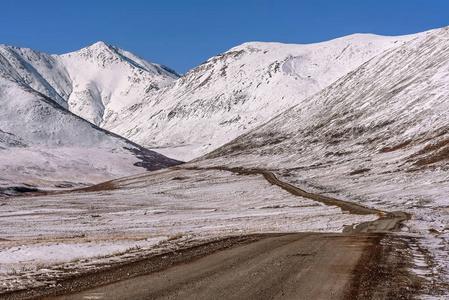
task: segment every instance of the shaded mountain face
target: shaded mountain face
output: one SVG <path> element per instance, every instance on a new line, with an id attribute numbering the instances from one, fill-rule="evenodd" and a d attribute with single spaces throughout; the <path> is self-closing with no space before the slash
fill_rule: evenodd
<path id="1" fill-rule="evenodd" d="M 202 164 L 272 168 L 279 170 L 292 181 L 315 191 L 328 193 L 361 201 L 372 201 L 372 206 L 408 209 L 411 213 L 418 208 L 447 206 L 446 194 L 449 190 L 449 176 L 447 163 L 449 158 L 449 53 L 446 49 L 449 45 L 449 29 L 445 28 L 425 33 L 400 47 L 381 54 L 361 66 L 319 93 L 302 101 L 297 105 L 263 125 L 238 138 L 208 155 Z"/>
<path id="2" fill-rule="evenodd" d="M 0 194 L 17 191 L 22 187 L 32 188 L 49 187 L 75 187 L 99 182 L 118 177 L 142 172 L 146 169 L 153 170 L 175 165 L 179 162 L 143 148 L 138 145 L 102 129 L 71 113 L 51 99 L 25 85 L 21 82 L 17 82 L 3 76 L 0 80 L 0 153 Z"/>
<path id="3" fill-rule="evenodd" d="M 102 124 L 103 127 L 171 157 L 187 161 L 211 151 L 253 128 L 262 124 L 271 118 L 319 91 L 373 57 L 392 47 L 397 47 L 415 36 L 391 37 L 358 34 L 322 43 L 309 45 L 291 45 L 275 43 L 246 43 L 210 59 L 198 67 L 191 70 L 173 83 L 157 92 L 137 101 L 114 117 L 106 118 Z"/>

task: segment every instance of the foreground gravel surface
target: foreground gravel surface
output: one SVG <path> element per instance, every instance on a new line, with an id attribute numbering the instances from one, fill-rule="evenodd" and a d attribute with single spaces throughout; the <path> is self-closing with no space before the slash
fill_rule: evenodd
<path id="1" fill-rule="evenodd" d="M 409 299 L 419 291 L 421 283 L 419 277 L 411 275 L 407 268 L 410 266 L 410 257 L 406 255 L 407 239 L 397 235 L 377 233 L 325 234 L 298 233 L 293 234 L 244 237 L 229 239 L 215 244 L 210 244 L 125 266 L 121 269 L 92 275 L 86 278 L 62 283 L 59 289 L 69 294 L 47 299 L 312 299 Z M 99 284 L 108 277 L 112 282 L 132 273 L 149 273 L 137 276 L 110 284 L 82 290 L 93 282 Z M 40 298 L 38 293 L 33 298 Z M 58 293 L 56 288 L 53 295 Z"/>

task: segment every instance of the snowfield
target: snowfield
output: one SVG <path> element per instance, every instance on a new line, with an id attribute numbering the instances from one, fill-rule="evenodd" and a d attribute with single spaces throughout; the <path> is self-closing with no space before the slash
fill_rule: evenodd
<path id="1" fill-rule="evenodd" d="M 31 287 L 51 282 L 65 269 L 75 272 L 82 272 L 95 266 L 155 251 L 159 248 L 170 249 L 177 241 L 209 239 L 218 236 L 264 232 L 296 232 L 300 231 L 327 232 L 341 232 L 345 226 L 376 219 L 376 215 L 355 215 L 344 213 L 337 207 L 327 206 L 305 198 L 294 196 L 280 188 L 270 184 L 260 175 L 237 175 L 227 171 L 207 170 L 166 169 L 111 181 L 108 190 L 93 192 L 75 192 L 29 198 L 25 197 L 8 198 L 1 201 L 0 277 L 2 282 L 1 291 L 13 290 L 22 287 Z"/>
<path id="2" fill-rule="evenodd" d="M 50 55 L 30 49 L 0 45 L 0 72 L 3 76 L 35 90 L 52 99 L 65 108 L 96 125 L 100 125 L 105 117 L 111 118 L 120 112 L 123 107 L 132 106 L 136 100 L 169 84 L 181 75 L 165 66 L 150 63 L 129 52 L 100 41 L 78 51 L 62 55 Z"/>

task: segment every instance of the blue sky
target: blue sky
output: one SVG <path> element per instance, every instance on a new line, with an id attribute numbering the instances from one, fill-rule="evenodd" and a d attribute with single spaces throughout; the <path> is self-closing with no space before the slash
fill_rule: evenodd
<path id="1" fill-rule="evenodd" d="M 355 33 L 373 33 L 385 35 L 400 35 L 419 32 L 449 25 L 449 0 L 311 0 L 307 1 L 269 0 L 252 1 L 248 0 L 154 0 L 130 0 L 126 1 L 112 0 L 79 0 L 75 1 L 63 0 L 20 0 L 0 1 L 0 44 L 32 48 L 43 52 L 60 54 L 74 51 L 100 40 L 132 52 L 151 62 L 164 64 L 182 73 L 200 64 L 212 56 L 218 54 L 247 41 L 258 41 L 292 43 L 300 44 L 318 42 Z"/>

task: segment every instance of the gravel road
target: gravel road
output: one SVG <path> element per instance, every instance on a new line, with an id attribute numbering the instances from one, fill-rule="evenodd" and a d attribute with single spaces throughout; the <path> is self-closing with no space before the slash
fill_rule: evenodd
<path id="1" fill-rule="evenodd" d="M 183 262 L 167 269 L 87 290 L 49 299 L 409 299 L 415 290 L 419 288 L 419 280 L 410 276 L 407 271 L 407 257 L 398 254 L 398 250 L 407 248 L 406 241 L 395 235 L 362 233 L 353 234 L 318 234 L 299 233 L 277 236 L 269 236 L 260 240 L 221 251 L 190 261 Z"/>

